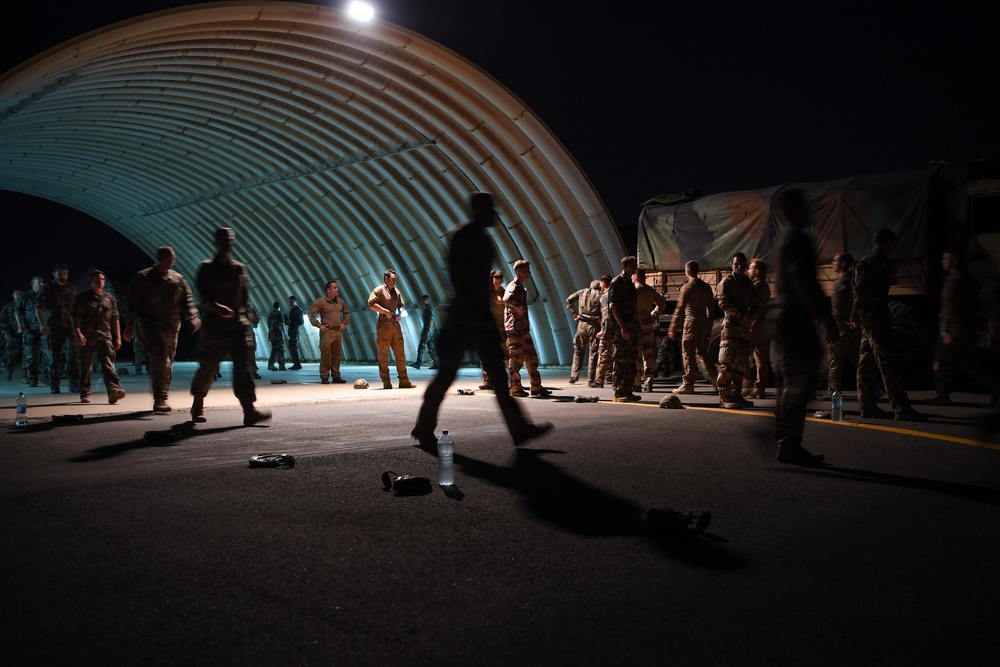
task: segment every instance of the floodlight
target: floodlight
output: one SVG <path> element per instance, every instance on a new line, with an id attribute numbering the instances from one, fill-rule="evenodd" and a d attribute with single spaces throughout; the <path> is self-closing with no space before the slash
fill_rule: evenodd
<path id="1" fill-rule="evenodd" d="M 347 12 L 350 17 L 356 20 L 363 21 L 369 21 L 374 17 L 375 9 L 371 4 L 358 0 L 354 0 L 348 3 Z"/>

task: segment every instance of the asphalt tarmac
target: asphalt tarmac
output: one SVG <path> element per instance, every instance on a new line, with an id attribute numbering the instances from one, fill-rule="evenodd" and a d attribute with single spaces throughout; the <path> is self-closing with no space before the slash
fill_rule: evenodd
<path id="1" fill-rule="evenodd" d="M 171 415 L 153 415 L 147 376 L 125 376 L 126 399 L 111 407 L 95 387 L 95 403 L 80 405 L 73 396 L 29 388 L 29 426 L 13 427 L 15 383 L 0 383 L 1 662 L 5 665 L 421 665 L 435 663 L 487 665 L 841 664 L 998 664 L 1000 444 L 982 429 L 987 397 L 961 393 L 953 407 L 915 407 L 933 416 L 926 425 L 861 419 L 849 392 L 844 425 L 811 418 L 804 445 L 828 459 L 825 468 L 807 469 L 774 462 L 772 397 L 743 412 L 721 410 L 705 384 L 676 411 L 656 407 L 675 382 L 658 382 L 641 403 L 611 404 L 611 390 L 568 384 L 566 368 L 542 371 L 553 398 L 519 399 L 534 421 L 550 421 L 556 430 L 515 450 L 490 392 L 454 395 L 479 384 L 475 369 L 465 369 L 443 406 L 440 423 L 456 440 L 456 486 L 419 496 L 398 496 L 382 487 L 383 471 L 435 478 L 436 460 L 408 437 L 431 371 L 412 371 L 416 390 L 355 390 L 349 385 L 320 385 L 314 364 L 295 374 L 262 372 L 258 405 L 275 411 L 272 422 L 244 428 L 227 369 L 208 397 L 205 424 L 186 424 L 192 364 L 177 364 Z M 647 507 L 711 511 L 708 529 L 648 530 L 640 517 Z M 289 453 L 296 461 L 290 469 L 250 468 L 251 455 Z M 379 382 L 372 366 L 345 366 L 345 378 Z M 55 422 L 51 416 L 80 414 L 83 420 Z M 598 404 L 573 402 L 576 395 L 600 397 Z M 155 434 L 179 433 L 167 443 Z"/>

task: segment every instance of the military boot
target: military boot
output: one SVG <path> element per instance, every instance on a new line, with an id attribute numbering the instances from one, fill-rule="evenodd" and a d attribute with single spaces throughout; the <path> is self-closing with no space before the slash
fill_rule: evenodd
<path id="1" fill-rule="evenodd" d="M 204 397 L 199 396 L 195 396 L 192 403 L 191 411 L 192 421 L 196 423 L 204 423 L 208 421 L 204 414 Z"/>
<path id="2" fill-rule="evenodd" d="M 272 416 L 271 412 L 267 410 L 259 410 L 255 408 L 254 403 L 242 403 L 244 418 L 244 426 L 251 426 L 264 421 L 270 420 Z"/>

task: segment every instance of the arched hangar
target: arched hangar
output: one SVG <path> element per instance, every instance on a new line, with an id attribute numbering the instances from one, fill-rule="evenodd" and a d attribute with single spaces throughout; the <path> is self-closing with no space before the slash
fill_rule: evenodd
<path id="1" fill-rule="evenodd" d="M 457 54 L 406 29 L 380 21 L 357 23 L 338 8 L 289 3 L 236 1 L 188 6 L 143 16 L 102 28 L 43 53 L 0 78 L 0 188 L 44 197 L 85 212 L 123 234 L 151 256 L 164 243 L 178 249 L 178 269 L 192 280 L 198 263 L 212 254 L 211 231 L 224 224 L 237 230 L 236 257 L 249 265 L 255 306 L 262 314 L 294 292 L 304 305 L 322 295 L 324 282 L 337 279 L 355 316 L 343 349 L 347 360 L 374 360 L 374 314 L 365 307 L 367 296 L 389 266 L 399 271 L 399 287 L 412 305 L 426 292 L 435 304 L 447 303 L 449 286 L 444 264 L 448 230 L 465 219 L 468 194 L 480 190 L 495 193 L 502 222 L 492 231 L 505 274 L 518 257 L 533 261 L 531 319 L 542 364 L 568 364 L 574 326 L 562 299 L 618 264 L 624 244 L 602 201 L 572 156 L 537 116 L 499 82 Z M 420 324 L 415 316 L 405 321 L 409 343 L 415 343 Z M 315 336 L 308 336 L 307 354 L 315 353 Z M 266 341 L 263 323 L 257 334 Z"/>

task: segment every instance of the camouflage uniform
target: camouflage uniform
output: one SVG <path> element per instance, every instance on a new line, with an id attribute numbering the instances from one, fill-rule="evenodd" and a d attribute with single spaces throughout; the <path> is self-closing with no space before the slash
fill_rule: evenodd
<path id="1" fill-rule="evenodd" d="M 791 226 L 780 243 L 778 251 L 777 285 L 781 298 L 771 311 L 767 323 L 774 345 L 776 367 L 783 381 L 777 391 L 775 440 L 789 442 L 794 445 L 801 443 L 808 403 L 816 386 L 819 366 L 822 356 L 822 347 L 816 332 L 816 320 L 824 320 L 830 330 L 834 326 L 830 318 L 830 306 L 816 279 L 815 253 L 810 238 L 799 228 Z"/>
<path id="2" fill-rule="evenodd" d="M 151 380 L 154 403 L 166 403 L 172 382 L 172 364 L 175 357 L 179 333 L 182 319 L 190 321 L 199 316 L 188 282 L 180 273 L 171 269 L 164 273 L 153 266 L 137 272 L 131 282 L 126 315 L 127 322 L 134 323 L 136 336 L 143 339 L 147 360 L 146 367 Z"/>
<path id="3" fill-rule="evenodd" d="M 46 285 L 40 292 L 38 306 L 44 310 L 45 319 L 49 330 L 47 335 L 50 358 L 49 373 L 49 382 L 53 393 L 60 393 L 60 368 L 61 356 L 65 353 L 70 391 L 75 392 L 79 390 L 79 380 L 80 370 L 78 362 L 78 344 L 72 324 L 72 309 L 77 290 L 70 282 L 60 283 L 53 282 Z"/>
<path id="4" fill-rule="evenodd" d="M 998 381 L 991 371 L 991 364 L 980 354 L 976 344 L 976 330 L 973 318 L 977 305 L 980 286 L 975 277 L 958 268 L 948 274 L 942 286 L 939 325 L 940 334 L 935 347 L 934 373 L 937 396 L 951 396 L 954 366 L 959 364 L 969 377 L 992 392 L 995 400 L 998 393 Z M 950 344 L 944 341 L 946 333 L 950 338 Z"/>
<path id="5" fill-rule="evenodd" d="M 860 330 L 856 327 L 849 327 L 853 307 L 853 293 L 852 289 L 853 271 L 845 271 L 838 276 L 834 284 L 832 299 L 832 316 L 838 328 L 839 340 L 828 347 L 828 393 L 832 395 L 835 389 L 842 388 L 844 363 L 847 362 L 856 367 L 859 360 L 860 340 Z"/>
<path id="6" fill-rule="evenodd" d="M 612 341 L 608 336 L 608 325 L 610 318 L 608 290 L 602 290 L 600 299 L 601 309 L 601 324 L 598 348 L 598 354 L 597 369 L 595 379 L 597 385 L 602 386 L 612 367 L 614 346 Z"/>
<path id="7" fill-rule="evenodd" d="M 284 329 L 283 316 L 280 309 L 272 309 L 268 316 L 267 324 L 268 326 L 268 337 L 271 349 L 268 365 L 269 370 L 274 370 L 276 362 L 278 365 L 279 370 L 285 371 Z"/>
<path id="8" fill-rule="evenodd" d="M 895 270 L 891 260 L 881 252 L 876 251 L 861 260 L 856 266 L 853 281 L 853 321 L 860 322 L 861 340 L 857 370 L 858 400 L 863 414 L 876 412 L 879 389 L 879 373 L 894 412 L 898 415 L 912 410 L 911 403 L 901 383 L 888 303 L 888 293 L 894 277 Z"/>
<path id="9" fill-rule="evenodd" d="M 16 313 L 20 316 L 24 326 L 22 332 L 22 370 L 30 386 L 34 387 L 38 385 L 40 367 L 46 376 L 48 367 L 45 363 L 49 357 L 48 352 L 42 353 L 48 346 L 48 338 L 40 333 L 40 324 L 37 314 L 37 309 L 39 294 L 31 290 L 25 290 L 16 304 Z"/>
<path id="10" fill-rule="evenodd" d="M 100 362 L 105 387 L 112 402 L 116 401 L 121 388 L 120 380 L 115 365 L 116 356 L 113 332 L 119 324 L 119 315 L 115 298 L 107 292 L 97 295 L 91 289 L 76 296 L 72 309 L 72 315 L 75 326 L 86 339 L 86 344 L 79 346 L 80 367 L 79 390 L 80 398 L 90 398 L 94 357 Z"/>
<path id="11" fill-rule="evenodd" d="M 702 371 L 706 379 L 715 384 L 718 374 L 718 367 L 708 359 L 707 354 L 714 313 L 714 298 L 711 287 L 699 278 L 691 278 L 681 287 L 670 328 L 676 339 L 680 333 L 684 371 L 683 379 L 677 393 L 693 392 L 698 360 L 702 365 Z"/>
<path id="12" fill-rule="evenodd" d="M 662 295 L 648 285 L 641 283 L 635 283 L 637 316 L 639 325 L 639 334 L 637 348 L 637 366 L 636 381 L 638 386 L 640 373 L 637 371 L 641 370 L 641 384 L 643 391 L 652 391 L 652 385 L 656 356 L 656 350 L 654 324 L 657 317 L 666 310 L 666 303 Z"/>
<path id="13" fill-rule="evenodd" d="M 132 340 L 133 356 L 133 364 L 135 369 L 136 375 L 143 375 L 143 357 L 145 351 L 141 333 L 138 329 Z M 146 366 L 148 373 L 148 362 Z"/>
<path id="14" fill-rule="evenodd" d="M 637 369 L 639 325 L 636 303 L 636 289 L 631 279 L 621 273 L 613 279 L 608 291 L 608 303 L 609 313 L 616 307 L 628 331 L 630 337 L 626 340 L 623 335 L 623 331 L 612 313 L 607 319 L 606 336 L 610 337 L 614 347 L 612 361 L 615 367 L 614 380 L 614 398 L 623 398 L 632 395 Z"/>
<path id="15" fill-rule="evenodd" d="M 233 361 L 233 390 L 246 414 L 256 400 L 252 358 L 255 341 L 253 330 L 249 316 L 248 279 L 245 265 L 237 261 L 219 262 L 214 259 L 203 261 L 197 273 L 196 284 L 204 311 L 203 324 L 198 349 L 199 367 L 192 381 L 191 393 L 197 399 L 203 399 L 210 389 L 221 361 L 228 356 Z M 228 320 L 221 317 L 210 304 L 218 303 L 231 309 L 236 315 Z"/>
<path id="16" fill-rule="evenodd" d="M 721 332 L 721 341 L 719 355 L 719 373 L 717 383 L 721 404 L 742 402 L 742 383 L 749 355 L 749 329 L 743 321 L 753 317 L 756 311 L 756 291 L 752 281 L 745 275 L 730 273 L 717 286 L 716 297 L 720 307 L 725 314 Z"/>
<path id="17" fill-rule="evenodd" d="M 754 360 L 756 377 L 745 377 L 743 386 L 744 390 L 752 388 L 755 396 L 764 398 L 769 379 L 770 363 L 770 337 L 765 323 L 768 309 L 768 303 L 771 298 L 771 291 L 765 280 L 758 279 L 753 282 L 757 309 L 749 330 L 749 341 L 750 351 Z"/>
<path id="18" fill-rule="evenodd" d="M 12 380 L 15 368 L 21 367 L 21 376 L 25 378 L 25 371 L 21 362 L 22 356 L 22 337 L 17 333 L 18 329 L 16 317 L 16 300 L 4 306 L 0 314 L 0 333 L 3 337 L 6 371 L 6 378 L 8 382 Z"/>
<path id="19" fill-rule="evenodd" d="M 301 364 L 298 347 L 299 343 L 299 329 L 304 323 L 304 318 L 302 310 L 297 303 L 290 308 L 289 312 L 284 321 L 288 326 L 287 332 L 289 356 L 292 362 L 292 369 L 297 370 L 301 368 Z"/>
<path id="20" fill-rule="evenodd" d="M 541 377 L 538 368 L 539 360 L 531 337 L 527 306 L 527 292 L 524 286 L 515 278 L 508 283 L 504 296 L 505 310 L 505 327 L 508 345 L 508 370 L 511 392 L 523 391 L 520 373 L 522 366 L 526 366 L 531 390 L 538 391 L 542 389 Z M 515 316 L 513 309 L 523 308 L 522 314 Z"/>
<path id="21" fill-rule="evenodd" d="M 601 323 L 602 314 L 601 293 L 598 281 L 594 281 L 598 287 L 593 286 L 576 291 L 565 300 L 567 307 L 575 312 L 577 319 L 577 329 L 574 338 L 574 352 L 569 381 L 574 382 L 578 380 L 584 357 L 587 361 L 588 376 L 589 382 L 594 382 L 596 377 L 599 342 L 597 336 Z"/>

